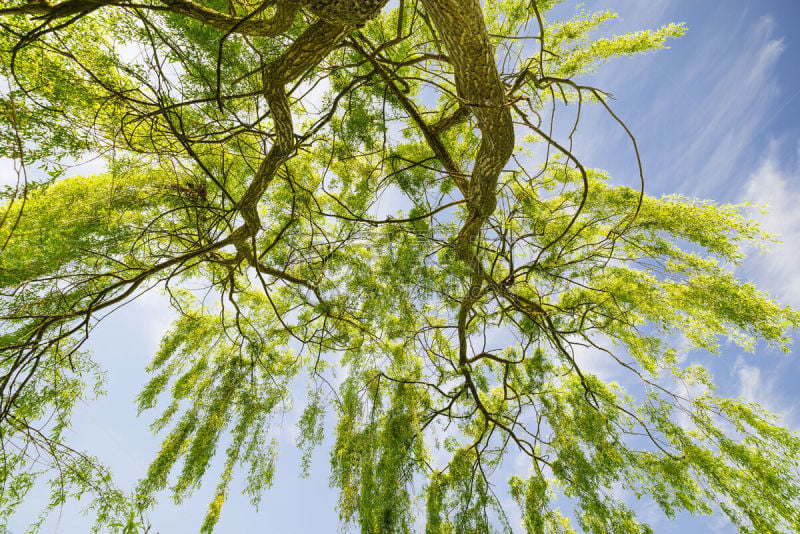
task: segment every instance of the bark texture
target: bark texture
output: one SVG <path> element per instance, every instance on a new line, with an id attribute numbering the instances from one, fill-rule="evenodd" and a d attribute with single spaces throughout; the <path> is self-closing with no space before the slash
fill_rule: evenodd
<path id="1" fill-rule="evenodd" d="M 500 79 L 479 0 L 423 0 L 422 4 L 433 22 L 446 48 L 455 72 L 456 89 L 463 106 L 469 108 L 476 118 L 481 134 L 481 143 L 474 163 L 467 196 L 468 216 L 459 233 L 457 241 L 458 252 L 461 259 L 472 262 L 471 247 L 489 216 L 494 212 L 496 205 L 496 188 L 499 175 L 511 156 L 514 146 L 514 134 L 511 113 L 506 105 L 504 87 Z"/>

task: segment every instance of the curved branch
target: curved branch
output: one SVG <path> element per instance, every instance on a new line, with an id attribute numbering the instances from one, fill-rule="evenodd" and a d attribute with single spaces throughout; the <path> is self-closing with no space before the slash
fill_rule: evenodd
<path id="1" fill-rule="evenodd" d="M 504 86 L 499 75 L 479 0 L 423 0 L 423 5 L 442 39 L 455 72 L 455 83 L 458 95 L 465 107 L 470 108 L 477 120 L 481 135 L 481 142 L 475 160 L 467 198 L 468 215 L 458 235 L 457 248 L 459 256 L 466 261 L 473 260 L 471 249 L 484 224 L 496 207 L 496 187 L 500 172 L 510 158 L 514 147 L 514 132 L 511 114 L 506 104 Z"/>

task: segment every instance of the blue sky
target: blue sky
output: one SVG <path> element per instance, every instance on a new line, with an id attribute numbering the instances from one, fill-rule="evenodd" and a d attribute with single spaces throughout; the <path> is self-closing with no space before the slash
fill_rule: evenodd
<path id="1" fill-rule="evenodd" d="M 668 50 L 641 57 L 616 59 L 586 81 L 615 94 L 615 109 L 636 135 L 645 164 L 647 194 L 655 195 L 675 193 L 727 202 L 747 202 L 770 205 L 768 215 L 753 211 L 768 230 L 783 236 L 767 257 L 755 251 L 738 272 L 741 279 L 753 281 L 783 303 L 800 308 L 800 222 L 800 33 L 795 23 L 800 17 L 798 0 L 726 1 L 694 0 L 594 0 L 583 3 L 587 9 L 612 9 L 622 16 L 606 30 L 615 33 L 654 27 L 670 22 L 685 22 L 690 30 Z M 71 436 L 76 446 L 88 449 L 112 467 L 121 485 L 131 487 L 144 472 L 160 441 L 149 433 L 150 413 L 137 418 L 133 401 L 146 377 L 143 370 L 170 319 L 163 297 L 149 293 L 105 320 L 95 331 L 91 347 L 108 374 L 108 395 L 79 409 Z M 293 430 L 287 426 L 277 435 L 283 445 L 274 487 L 265 496 L 258 512 L 243 498 L 232 498 L 224 508 L 217 532 L 332 533 L 338 530 L 334 495 L 328 488 L 327 449 L 318 449 L 309 479 L 299 479 L 299 457 L 293 451 Z M 752 355 L 727 345 L 719 358 L 692 352 L 688 358 L 710 367 L 723 395 L 747 397 L 780 415 L 782 424 L 800 432 L 800 358 L 760 347 Z M 577 147 L 586 164 L 608 170 L 616 183 L 631 183 L 636 168 L 625 135 L 601 114 L 590 114 L 585 122 Z M 179 507 L 171 503 L 166 495 L 150 516 L 155 530 L 163 534 L 197 532 L 216 481 L 212 471 L 207 485 Z M 735 532 L 718 518 L 682 518 L 670 523 L 649 505 L 638 505 L 658 533 Z M 86 533 L 89 523 L 71 505 L 49 523 L 45 532 Z M 18 534 L 42 504 L 40 493 L 23 506 L 8 528 Z M 7 182 L 12 174 L 7 161 L 0 165 L 0 179 Z M 570 14 L 575 4 L 567 1 L 559 11 Z"/>

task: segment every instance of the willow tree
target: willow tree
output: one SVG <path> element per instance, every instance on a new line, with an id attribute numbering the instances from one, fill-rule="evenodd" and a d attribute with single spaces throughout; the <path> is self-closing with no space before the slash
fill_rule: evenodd
<path id="1" fill-rule="evenodd" d="M 198 486 L 215 458 L 223 472 L 202 529 L 211 532 L 230 493 L 242 491 L 234 473 L 244 473 L 244 492 L 256 503 L 272 480 L 278 446 L 268 436 L 294 403 L 306 469 L 312 448 L 328 442 L 341 522 L 366 533 L 408 532 L 449 533 L 508 531 L 515 516 L 529 532 L 651 532 L 631 507 L 632 497 L 652 499 L 667 516 L 721 512 L 746 533 L 798 531 L 800 441 L 756 405 L 717 396 L 707 370 L 684 362 L 675 342 L 714 353 L 726 338 L 748 349 L 762 340 L 785 349 L 800 316 L 732 275 L 744 244 L 766 238 L 737 206 L 644 195 L 641 165 L 631 161 L 638 188 L 620 187 L 576 157 L 573 143 L 583 108 L 597 107 L 636 143 L 601 89 L 583 85 L 579 77 L 614 56 L 654 51 L 684 31 L 680 24 L 598 40 L 590 35 L 614 14 L 580 12 L 569 20 L 550 20 L 554 0 L 252 0 L 3 0 L 1 38 L 3 76 L 2 155 L 16 160 L 20 183 L 6 192 L 0 221 L 2 486 L 0 516 L 10 515 L 39 475 L 52 482 L 51 508 L 90 492 L 99 525 L 128 532 L 146 529 L 146 510 L 163 490 L 179 501 Z M 177 316 L 148 369 L 153 374 L 137 401 L 141 410 L 163 407 L 152 428 L 164 434 L 163 447 L 131 495 L 116 489 L 109 472 L 87 453 L 73 450 L 62 436 L 75 402 L 91 394 L 99 371 L 83 345 L 99 319 L 148 290 L 165 291 Z M 104 159 L 105 173 L 63 178 L 64 164 L 87 155 Z M 605 360 L 618 363 L 621 384 L 601 380 L 585 363 Z M 528 468 L 512 472 L 521 454 Z M 410 511 L 426 508 L 424 522 Z M 520 510 L 507 509 L 510 494 Z"/>

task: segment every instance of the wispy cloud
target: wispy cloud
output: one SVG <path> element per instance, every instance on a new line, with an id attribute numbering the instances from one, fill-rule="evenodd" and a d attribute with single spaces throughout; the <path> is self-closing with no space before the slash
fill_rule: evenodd
<path id="1" fill-rule="evenodd" d="M 774 19 L 764 16 L 754 24 L 744 19 L 739 21 L 737 34 L 745 37 L 732 41 L 730 32 L 720 32 L 698 52 L 679 78 L 663 90 L 671 92 L 671 98 L 664 92 L 655 100 L 659 103 L 652 108 L 652 113 L 664 117 L 688 106 L 693 108 L 686 121 L 678 126 L 679 142 L 661 162 L 656 171 L 657 179 L 663 183 L 683 183 L 687 193 L 704 196 L 725 194 L 727 184 L 738 181 L 748 150 L 764 126 L 763 119 L 773 104 L 780 91 L 774 74 L 777 62 L 785 48 L 783 40 L 774 36 Z M 722 55 L 719 51 L 733 46 L 737 53 Z"/>
<path id="2" fill-rule="evenodd" d="M 688 20 L 689 31 L 686 36 L 670 43 L 671 50 L 657 54 L 616 60 L 603 68 L 590 82 L 617 95 L 619 99 L 612 104 L 637 137 L 645 166 L 647 191 L 652 194 L 680 192 L 686 194 L 731 201 L 738 185 L 743 183 L 755 164 L 763 143 L 759 137 L 765 130 L 784 96 L 778 74 L 779 61 L 786 49 L 786 43 L 777 32 L 775 19 L 769 16 L 758 17 L 746 10 L 730 10 L 723 5 L 715 8 L 715 16 Z M 627 181 L 632 170 L 629 145 L 624 133 L 607 116 L 590 114 L 585 122 L 582 149 L 588 163 L 611 171 L 615 181 Z M 686 17 L 684 13 L 675 13 L 674 3 L 660 2 L 652 15 L 645 12 L 650 7 L 619 9 L 626 19 L 615 32 L 654 27 Z"/>
<path id="3" fill-rule="evenodd" d="M 696 116 L 693 125 L 695 132 L 686 151 L 686 160 L 700 171 L 699 176 L 703 178 L 705 189 L 732 178 L 740 163 L 740 155 L 755 136 L 761 124 L 761 119 L 778 90 L 771 78 L 776 63 L 784 48 L 783 40 L 771 39 L 773 21 L 765 17 L 753 30 L 743 54 L 720 75 L 717 84 L 702 102 L 702 108 Z"/>

